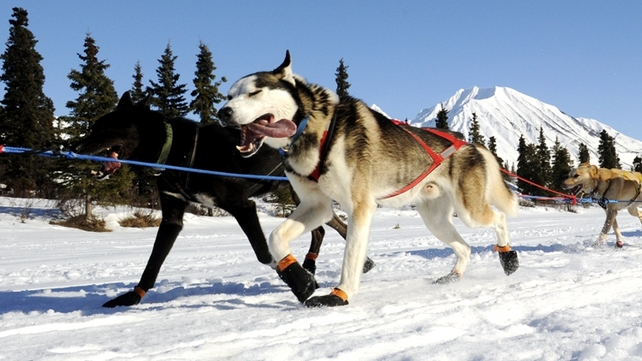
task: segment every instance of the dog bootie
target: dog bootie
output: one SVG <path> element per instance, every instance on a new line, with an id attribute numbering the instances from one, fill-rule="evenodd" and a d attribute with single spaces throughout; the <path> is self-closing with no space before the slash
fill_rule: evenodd
<path id="1" fill-rule="evenodd" d="M 311 298 L 305 302 L 306 307 L 313 308 L 325 307 L 329 307 L 344 306 L 349 304 L 347 300 L 347 295 L 341 290 L 335 287 L 330 294 L 323 296 L 317 296 Z"/>
<path id="2" fill-rule="evenodd" d="M 130 306 L 134 305 L 139 304 L 142 298 L 146 292 L 140 287 L 136 286 L 133 291 L 128 292 L 113 299 L 103 304 L 102 307 L 109 308 L 114 308 L 118 306 Z"/>
<path id="3" fill-rule="evenodd" d="M 316 271 L 316 259 L 318 255 L 314 253 L 308 253 L 302 265 L 303 268 L 309 272 L 314 275 Z"/>
<path id="4" fill-rule="evenodd" d="M 318 285 L 313 275 L 301 266 L 292 255 L 288 255 L 277 264 L 277 274 L 290 288 L 300 302 L 302 303 L 312 295 L 318 287 Z"/>
<path id="5" fill-rule="evenodd" d="M 498 251 L 500 263 L 506 275 L 510 275 L 516 271 L 519 267 L 518 255 L 517 255 L 516 251 L 512 250 L 509 245 L 502 247 L 496 245 L 494 248 L 495 251 Z"/>

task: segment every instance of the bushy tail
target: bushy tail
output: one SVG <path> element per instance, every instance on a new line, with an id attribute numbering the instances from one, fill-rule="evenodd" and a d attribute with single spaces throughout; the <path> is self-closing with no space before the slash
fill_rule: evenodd
<path id="1" fill-rule="evenodd" d="M 518 206 L 518 197 L 508 186 L 504 181 L 500 167 L 496 159 L 492 153 L 483 147 L 477 147 L 486 160 L 487 168 L 487 179 L 488 183 L 487 194 L 487 198 L 490 203 L 508 216 L 514 216 L 517 214 Z"/>

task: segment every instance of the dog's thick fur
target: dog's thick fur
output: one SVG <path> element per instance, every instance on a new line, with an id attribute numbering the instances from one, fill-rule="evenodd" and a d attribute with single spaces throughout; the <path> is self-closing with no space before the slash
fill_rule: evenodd
<path id="1" fill-rule="evenodd" d="M 570 172 L 568 177 L 562 184 L 562 188 L 569 190 L 576 195 L 587 194 L 601 201 L 606 214 L 606 219 L 598 239 L 598 244 L 605 244 L 607 234 L 612 227 L 616 235 L 616 247 L 623 247 L 623 239 L 616 218 L 618 211 L 626 208 L 631 215 L 638 218 L 642 224 L 642 213 L 638 210 L 639 201 L 642 201 L 641 189 L 642 181 L 642 174 L 615 169 L 600 168 L 585 162 Z"/>
<path id="2" fill-rule="evenodd" d="M 464 145 L 409 191 L 391 198 L 385 197 L 405 187 L 431 166 L 433 160 L 409 132 L 420 138 L 438 154 L 452 144 L 445 139 L 419 128 L 397 125 L 359 100 L 349 97 L 339 98 L 334 92 L 310 83 L 292 73 L 289 51 L 284 62 L 273 71 L 253 73 L 239 80 L 230 88 L 227 104 L 219 111 L 219 118 L 228 124 L 240 126 L 244 135 L 240 150 L 249 156 L 259 149 L 263 142 L 274 148 L 281 148 L 287 151 L 285 158 L 287 176 L 302 202 L 287 220 L 271 233 L 269 241 L 270 252 L 279 263 L 279 270 L 288 269 L 288 264 L 296 264 L 288 246 L 292 240 L 332 218 L 331 200 L 337 200 L 348 214 L 348 233 L 340 283 L 330 295 L 305 299 L 314 292 L 310 275 L 301 272 L 285 280 L 299 299 L 309 307 L 343 305 L 357 293 L 362 272 L 360 266 L 365 258 L 372 218 L 377 205 L 392 206 L 415 204 L 426 225 L 435 236 L 453 248 L 457 261 L 450 274 L 437 281 L 442 282 L 459 279 L 466 269 L 471 249 L 458 233 L 450 220 L 454 212 L 468 227 L 492 227 L 496 232 L 498 246 L 503 250 L 510 250 L 505 214 L 515 214 L 517 207 L 517 198 L 504 183 L 495 157 L 483 146 L 470 144 Z M 326 143 L 327 157 L 322 149 L 322 138 L 327 129 L 332 134 Z M 308 178 L 318 165 L 320 173 L 318 182 Z M 297 132 L 305 118 L 307 123 L 300 136 Z M 335 119 L 334 131 L 330 126 Z"/>
<path id="3" fill-rule="evenodd" d="M 183 118 L 166 119 L 160 112 L 151 111 L 147 100 L 134 105 L 127 91 L 120 99 L 116 110 L 98 119 L 89 135 L 74 146 L 75 151 L 92 154 L 107 151 L 120 159 L 127 159 L 153 163 L 157 162 L 167 138 L 169 125 L 173 134 L 171 145 L 165 164 L 176 166 L 190 166 L 199 169 L 241 174 L 284 175 L 281 156 L 273 149 L 266 148 L 251 158 L 243 158 L 235 147 L 240 141 L 239 130 L 222 127 L 218 122 L 205 125 Z M 153 287 L 161 267 L 183 226 L 183 217 L 189 202 L 199 203 L 210 207 L 220 207 L 234 216 L 247 237 L 259 261 L 264 264 L 275 266 L 257 216 L 255 204 L 250 198 L 275 190 L 279 186 L 287 186 L 287 182 L 223 177 L 170 170 L 166 170 L 158 176 L 157 181 L 162 211 L 162 218 L 150 257 L 140 280 L 134 291 L 129 292 L 105 303 L 104 307 L 127 306 L 139 303 L 143 294 Z M 318 254 L 324 234 L 323 227 L 312 229 L 311 254 Z M 334 214 L 327 224 L 336 229 L 345 239 L 346 225 Z M 118 168 L 118 162 L 103 165 L 103 173 L 112 173 Z M 306 268 L 313 272 L 315 267 L 313 259 L 306 259 Z M 198 140 L 194 137 L 198 129 Z"/>

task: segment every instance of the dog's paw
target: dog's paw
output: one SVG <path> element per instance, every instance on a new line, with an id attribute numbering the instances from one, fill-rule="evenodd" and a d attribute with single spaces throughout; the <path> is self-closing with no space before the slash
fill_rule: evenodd
<path id="1" fill-rule="evenodd" d="M 277 270 L 277 273 L 282 280 L 288 285 L 297 298 L 302 303 L 306 301 L 315 291 L 319 287 L 313 275 L 301 266 L 298 262 L 294 262 L 282 271 Z"/>
<path id="2" fill-rule="evenodd" d="M 306 307 L 312 308 L 325 307 L 330 307 L 343 306 L 348 305 L 348 297 L 345 292 L 338 288 L 333 288 L 330 294 L 323 296 L 319 296 L 311 298 L 305 302 Z"/>
<path id="3" fill-rule="evenodd" d="M 305 306 L 309 308 L 332 307 L 340 306 L 344 306 L 349 304 L 347 300 L 344 300 L 340 297 L 336 295 L 332 294 L 328 294 L 328 295 L 312 297 L 305 302 Z"/>
<path id="4" fill-rule="evenodd" d="M 111 300 L 103 304 L 102 307 L 109 308 L 114 308 L 118 306 L 130 306 L 138 304 L 141 300 L 141 296 L 137 293 L 133 291 L 130 291 Z"/>
<path id="5" fill-rule="evenodd" d="M 615 246 L 616 249 L 620 249 L 623 248 L 623 242 L 621 241 L 616 241 Z"/>
<path id="6" fill-rule="evenodd" d="M 454 272 L 449 273 L 449 274 L 439 278 L 433 283 L 440 284 L 445 284 L 455 282 L 460 280 L 462 276 L 458 273 L 453 271 Z"/>
<path id="7" fill-rule="evenodd" d="M 517 253 L 513 250 L 506 252 L 499 252 L 499 257 L 500 263 L 506 275 L 510 275 L 516 271 L 519 267 L 519 262 Z"/>
<path id="8" fill-rule="evenodd" d="M 367 273 L 368 272 L 376 266 L 374 265 L 376 265 L 374 261 L 368 257 L 367 257 L 363 267 L 363 274 Z"/>

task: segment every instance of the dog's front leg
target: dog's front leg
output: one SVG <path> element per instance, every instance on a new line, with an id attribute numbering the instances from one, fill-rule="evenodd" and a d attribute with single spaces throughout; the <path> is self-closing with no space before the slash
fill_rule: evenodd
<path id="1" fill-rule="evenodd" d="M 155 239 L 153 249 L 144 271 L 138 284 L 133 290 L 117 297 L 103 304 L 103 307 L 112 308 L 119 306 L 130 306 L 138 304 L 147 291 L 153 287 L 161 267 L 165 260 L 183 226 L 182 219 L 187 206 L 187 202 L 165 195 L 161 195 L 161 203 L 163 218 Z"/>
<path id="2" fill-rule="evenodd" d="M 309 307 L 329 307 L 347 305 L 348 299 L 357 293 L 363 272 L 363 267 L 366 257 L 370 228 L 373 216 L 376 209 L 376 203 L 367 201 L 355 202 L 354 210 L 348 213 L 348 229 L 344 254 L 341 279 L 339 285 L 331 291 L 329 295 L 310 298 L 305 304 Z"/>
<path id="3" fill-rule="evenodd" d="M 600 246 L 604 245 L 607 237 L 607 233 L 609 232 L 611 228 L 614 224 L 615 218 L 617 214 L 617 210 L 607 205 L 606 214 L 606 219 L 598 239 L 597 245 Z"/>
<path id="4" fill-rule="evenodd" d="M 318 286 L 313 274 L 306 270 L 301 265 L 291 253 L 290 242 L 301 235 L 314 229 L 320 226 L 331 218 L 333 214 L 330 199 L 326 197 L 317 197 L 314 199 L 303 200 L 287 220 L 280 225 L 271 233 L 268 245 L 271 253 L 275 260 L 279 260 L 277 267 L 277 273 L 282 280 L 287 284 L 300 302 L 303 302 L 312 295 Z"/>

